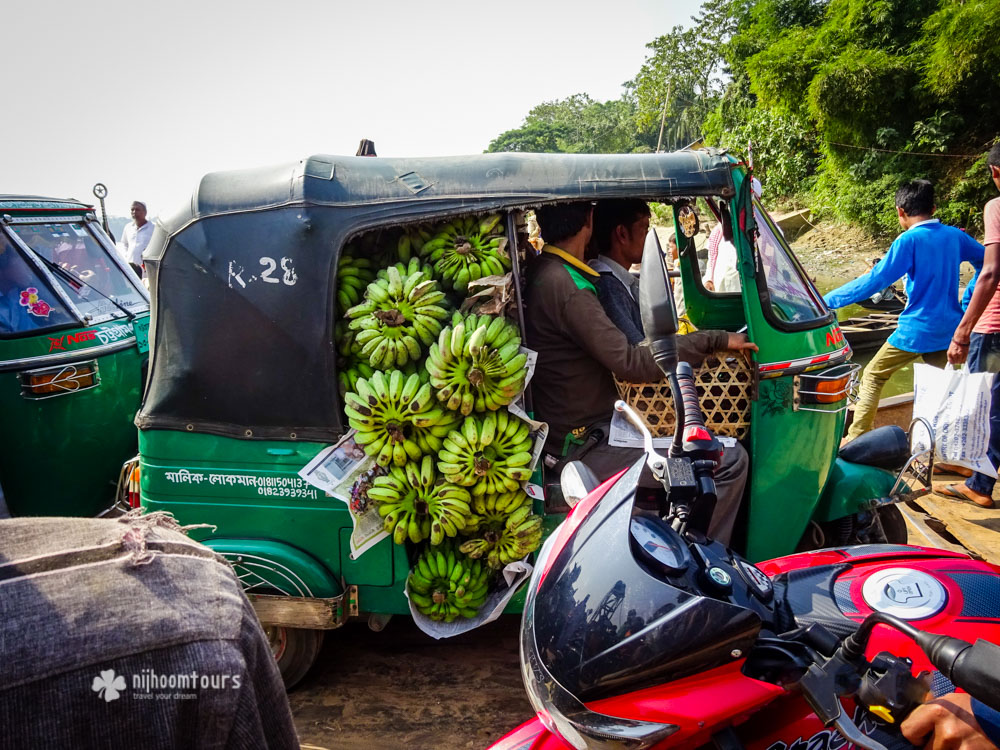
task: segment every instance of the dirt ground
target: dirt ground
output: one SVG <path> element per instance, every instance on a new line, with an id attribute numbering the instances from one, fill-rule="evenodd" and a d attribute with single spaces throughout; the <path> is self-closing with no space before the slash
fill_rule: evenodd
<path id="1" fill-rule="evenodd" d="M 819 279 L 838 284 L 866 273 L 871 267 L 866 261 L 884 255 L 890 243 L 876 241 L 859 229 L 849 225 L 823 222 L 805 226 L 805 230 L 792 238 L 792 249 L 811 275 Z"/>
<path id="2" fill-rule="evenodd" d="M 410 618 L 394 617 L 382 632 L 372 632 L 363 621 L 329 633 L 317 663 L 303 682 L 289 695 L 298 734 L 304 749 L 344 750 L 362 748 L 421 750 L 440 749 L 479 750 L 534 715 L 524 692 L 520 674 L 518 646 L 519 616 L 508 616 L 456 638 L 435 641 L 418 630 Z"/>

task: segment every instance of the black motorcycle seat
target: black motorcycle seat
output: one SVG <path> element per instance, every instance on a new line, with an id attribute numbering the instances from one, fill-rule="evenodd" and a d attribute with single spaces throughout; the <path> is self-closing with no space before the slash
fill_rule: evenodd
<path id="1" fill-rule="evenodd" d="M 901 468 L 910 455 L 909 441 L 906 432 L 897 425 L 887 425 L 867 432 L 843 446 L 838 453 L 840 458 L 855 463 L 891 470 Z"/>

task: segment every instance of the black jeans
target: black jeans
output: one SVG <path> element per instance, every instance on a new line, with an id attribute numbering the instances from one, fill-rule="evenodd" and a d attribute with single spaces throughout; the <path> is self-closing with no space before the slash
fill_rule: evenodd
<path id="1" fill-rule="evenodd" d="M 968 358 L 969 369 L 973 372 L 993 372 L 994 376 L 991 390 L 992 398 L 989 420 L 990 432 L 987 455 L 994 467 L 1000 467 L 1000 377 L 996 373 L 1000 372 L 1000 333 L 971 333 L 970 338 L 970 346 Z M 992 477 L 979 473 L 975 473 L 966 482 L 967 486 L 974 491 L 987 496 L 992 496 L 996 480 Z"/>

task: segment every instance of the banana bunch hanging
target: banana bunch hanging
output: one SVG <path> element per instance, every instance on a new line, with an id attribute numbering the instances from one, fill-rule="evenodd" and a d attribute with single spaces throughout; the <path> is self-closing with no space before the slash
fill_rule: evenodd
<path id="1" fill-rule="evenodd" d="M 473 314 L 466 317 L 457 312 L 453 318 L 453 325 L 442 330 L 436 343 L 430 345 L 426 367 L 438 398 L 452 410 L 459 411 L 466 416 L 475 411 L 495 410 L 510 403 L 523 388 L 527 374 L 527 356 L 519 351 L 521 340 L 516 326 L 503 317 L 479 316 Z"/>
<path id="2" fill-rule="evenodd" d="M 434 620 L 450 622 L 459 617 L 474 618 L 487 599 L 491 570 L 479 560 L 471 560 L 454 548 L 454 544 L 446 544 L 440 547 L 428 547 L 416 560 L 407 581 L 409 597 L 418 611 Z"/>
<path id="3" fill-rule="evenodd" d="M 407 463 L 405 467 L 392 466 L 387 475 L 377 477 L 367 495 L 379 502 L 378 510 L 383 519 L 383 529 L 392 535 L 395 543 L 402 544 L 407 540 L 416 544 L 428 538 L 433 545 L 439 544 L 447 537 L 453 537 L 465 528 L 470 515 L 470 496 L 467 490 L 438 480 L 431 456 L 424 456 L 419 465 L 415 461 Z"/>
<path id="4" fill-rule="evenodd" d="M 530 504 L 518 506 L 516 510 L 506 517 L 502 525 L 478 532 L 475 539 L 470 539 L 461 545 L 460 551 L 474 559 L 485 558 L 488 566 L 492 569 L 499 569 L 514 561 L 522 559 L 540 546 L 542 535 L 542 517 L 531 513 Z"/>
<path id="5" fill-rule="evenodd" d="M 530 476 L 531 449 L 533 445 L 529 424 L 501 409 L 483 416 L 471 415 L 464 420 L 460 430 L 452 431 L 443 442 L 443 448 L 438 457 L 438 468 L 447 481 L 469 488 L 473 496 L 517 491 Z"/>
<path id="6" fill-rule="evenodd" d="M 466 292 L 470 282 L 485 276 L 505 274 L 512 264 L 506 252 L 506 239 L 503 235 L 503 227 L 500 214 L 493 214 L 480 220 L 473 216 L 456 218 L 433 231 L 433 236 L 420 246 L 419 253 L 432 264 L 437 275 L 449 287 L 461 293 Z"/>
<path id="7" fill-rule="evenodd" d="M 357 430 L 354 440 L 381 466 L 395 465 L 402 466 L 411 460 L 421 459 L 422 451 L 415 437 L 415 430 L 430 428 L 440 423 L 452 424 L 455 417 L 439 406 L 428 383 L 421 385 L 421 377 L 416 373 L 406 376 L 398 369 L 387 373 L 375 371 L 369 379 L 358 378 L 355 383 L 356 388 L 345 395 L 345 410 L 350 426 Z"/>
<path id="8" fill-rule="evenodd" d="M 440 291 L 436 281 L 430 278 L 418 258 L 412 258 L 408 266 L 400 263 L 385 269 L 366 289 L 363 302 L 347 310 L 346 317 L 350 319 L 349 328 L 356 332 L 354 339 L 362 357 L 367 357 L 371 366 L 376 369 L 386 369 L 405 365 L 409 362 L 419 360 L 424 346 L 429 346 L 437 337 L 441 329 L 441 321 L 448 317 L 448 311 L 437 304 L 444 299 L 444 292 Z"/>

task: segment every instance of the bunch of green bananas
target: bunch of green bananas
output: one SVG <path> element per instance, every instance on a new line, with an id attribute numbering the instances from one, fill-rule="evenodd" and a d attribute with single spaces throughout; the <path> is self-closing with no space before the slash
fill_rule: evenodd
<path id="1" fill-rule="evenodd" d="M 353 361 L 347 363 L 347 366 L 339 370 L 338 375 L 339 389 L 341 397 L 345 397 L 348 392 L 357 392 L 357 380 L 371 378 L 375 372 L 370 366 L 367 361 Z"/>
<path id="2" fill-rule="evenodd" d="M 489 275 L 503 275 L 511 266 L 511 262 L 505 251 L 506 240 L 503 236 L 503 227 L 500 214 L 494 214 L 479 220 L 475 217 L 459 217 L 437 228 L 432 237 L 420 246 L 420 254 L 432 263 L 436 272 L 445 284 L 460 292 L 465 292 L 470 282 Z"/>
<path id="3" fill-rule="evenodd" d="M 404 278 L 408 278 L 418 272 L 423 272 L 427 280 L 435 280 L 432 266 L 421 262 L 419 258 L 410 258 L 406 263 L 398 262 L 390 266 L 387 266 L 379 270 L 376 275 L 376 279 L 388 280 L 388 269 L 393 266 L 400 274 Z M 442 292 L 441 297 L 445 297 Z"/>
<path id="4" fill-rule="evenodd" d="M 486 495 L 518 490 L 531 474 L 530 467 L 532 443 L 529 424 L 512 415 L 505 408 L 482 416 L 470 415 L 463 422 L 460 430 L 452 431 L 443 442 L 443 448 L 439 455 L 438 469 L 449 482 L 469 487 L 473 496 Z"/>
<path id="5" fill-rule="evenodd" d="M 470 512 L 470 495 L 465 489 L 437 480 L 431 456 L 424 456 L 418 467 L 415 461 L 407 463 L 404 467 L 392 466 L 387 475 L 376 477 L 367 495 L 379 502 L 378 510 L 382 518 L 385 531 L 392 534 L 395 543 L 403 544 L 407 539 L 416 544 L 429 537 L 432 545 L 438 545 L 447 537 L 453 537 L 465 528 Z"/>
<path id="6" fill-rule="evenodd" d="M 385 278 L 378 278 L 369 284 L 365 292 L 365 301 L 347 310 L 346 317 L 350 319 L 349 328 L 357 332 L 355 338 L 362 356 L 368 357 L 371 366 L 380 369 L 402 366 L 421 357 L 422 351 L 420 342 L 427 346 L 434 342 L 441 329 L 441 321 L 449 315 L 446 309 L 438 305 L 445 295 L 420 267 L 419 259 L 413 257 L 408 267 L 401 264 L 385 268 Z"/>
<path id="7" fill-rule="evenodd" d="M 522 507 L 531 508 L 532 500 L 522 489 L 515 491 L 492 495 L 475 496 L 472 502 L 472 514 L 466 527 L 465 534 L 470 536 L 474 532 L 483 535 L 492 531 L 498 533 L 502 530 L 509 516 Z"/>
<path id="8" fill-rule="evenodd" d="M 514 561 L 522 559 L 540 546 L 542 535 L 542 517 L 531 513 L 531 506 L 522 505 L 509 515 L 500 529 L 487 531 L 479 538 L 469 540 L 461 545 L 459 550 L 475 560 L 485 556 L 488 568 L 499 569 Z"/>
<path id="9" fill-rule="evenodd" d="M 352 257 L 343 253 L 338 264 L 336 279 L 337 299 L 338 311 L 341 316 L 350 308 L 360 303 L 367 287 L 376 277 L 375 272 L 372 267 L 372 263 L 368 258 Z"/>
<path id="10" fill-rule="evenodd" d="M 386 373 L 376 370 L 369 379 L 357 378 L 356 388 L 344 395 L 345 410 L 349 423 L 357 432 L 354 439 L 371 456 L 375 456 L 378 465 L 387 466 L 392 463 L 399 467 L 422 456 L 422 452 L 413 435 L 415 428 L 428 428 L 443 422 L 452 422 L 454 417 L 436 404 L 429 382 L 421 385 L 418 373 L 407 376 L 397 369 Z"/>
<path id="11" fill-rule="evenodd" d="M 434 620 L 451 622 L 460 616 L 470 618 L 477 616 L 487 597 L 491 570 L 479 560 L 470 560 L 449 544 L 441 547 L 428 547 L 413 563 L 408 580 L 409 597 L 418 611 Z"/>
<path id="12" fill-rule="evenodd" d="M 445 410 L 440 421 L 432 425 L 425 427 L 414 426 L 412 433 L 413 438 L 424 455 L 436 455 L 441 449 L 445 438 L 453 431 L 459 429 L 462 419 L 461 415 Z"/>
<path id="13" fill-rule="evenodd" d="M 436 343 L 431 344 L 426 364 L 437 397 L 451 409 L 456 410 L 467 416 L 473 411 L 495 410 L 511 402 L 523 388 L 527 372 L 527 356 L 519 351 L 521 340 L 516 326 L 503 317 L 479 316 L 473 314 L 463 318 L 459 312 L 453 318 L 453 325 L 442 330 Z"/>

